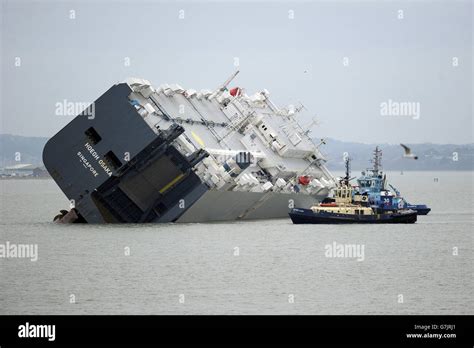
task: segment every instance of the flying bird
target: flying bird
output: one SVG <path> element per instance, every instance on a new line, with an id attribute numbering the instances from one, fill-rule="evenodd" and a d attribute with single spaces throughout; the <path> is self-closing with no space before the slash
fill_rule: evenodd
<path id="1" fill-rule="evenodd" d="M 418 158 L 419 157 L 412 153 L 410 148 L 403 144 L 400 144 L 403 148 L 405 152 L 405 155 L 404 153 L 403 157 L 412 159 L 417 160 Z"/>

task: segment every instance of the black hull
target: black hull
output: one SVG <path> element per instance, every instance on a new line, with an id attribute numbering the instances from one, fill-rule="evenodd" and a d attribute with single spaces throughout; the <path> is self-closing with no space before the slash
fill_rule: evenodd
<path id="1" fill-rule="evenodd" d="M 429 208 L 409 208 L 412 210 L 417 211 L 415 212 L 419 215 L 428 215 L 428 213 L 432 210 Z"/>
<path id="2" fill-rule="evenodd" d="M 417 214 L 415 211 L 411 211 L 389 214 L 367 215 L 356 215 L 332 213 L 315 213 L 309 209 L 305 209 L 295 208 L 289 213 L 290 217 L 294 224 L 342 224 L 365 223 L 383 224 L 414 223 L 417 221 Z"/>
<path id="3" fill-rule="evenodd" d="M 432 210 L 429 208 L 419 208 L 415 209 L 412 210 L 415 210 L 417 213 L 417 215 L 426 215 Z"/>

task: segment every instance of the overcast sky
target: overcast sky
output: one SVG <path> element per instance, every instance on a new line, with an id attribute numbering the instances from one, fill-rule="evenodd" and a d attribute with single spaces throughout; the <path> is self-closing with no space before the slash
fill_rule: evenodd
<path id="1" fill-rule="evenodd" d="M 146 78 L 157 86 L 163 83 L 178 83 L 187 89 L 217 88 L 234 70 L 237 57 L 241 72 L 232 85 L 244 87 L 249 94 L 266 88 L 277 105 L 303 103 L 307 110 L 301 117 L 301 124 L 308 124 L 314 115 L 320 124 L 313 128 L 313 136 L 330 137 L 346 141 L 404 143 L 473 143 L 472 67 L 473 55 L 473 6 L 471 1 L 419 2 L 329 1 L 307 2 L 230 2 L 104 1 L 98 4 L 91 1 L 1 1 L 2 5 L 1 96 L 1 133 L 35 136 L 52 136 L 73 118 L 55 115 L 56 103 L 64 101 L 79 102 L 95 100 L 112 85 L 130 76 Z M 418 116 L 414 108 L 409 115 L 383 114 L 381 105 L 390 102 L 410 102 L 413 107 L 419 107 Z"/>

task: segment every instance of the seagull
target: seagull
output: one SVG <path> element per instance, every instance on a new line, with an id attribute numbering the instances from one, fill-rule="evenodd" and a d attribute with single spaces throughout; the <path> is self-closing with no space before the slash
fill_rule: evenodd
<path id="1" fill-rule="evenodd" d="M 403 157 L 412 159 L 417 160 L 418 158 L 419 157 L 412 153 L 410 148 L 403 144 L 399 144 L 404 148 L 405 154 L 404 153 Z"/>

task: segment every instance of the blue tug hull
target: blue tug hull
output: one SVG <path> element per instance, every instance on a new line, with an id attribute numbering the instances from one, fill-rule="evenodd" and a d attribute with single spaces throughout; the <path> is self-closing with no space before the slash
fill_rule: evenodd
<path id="1" fill-rule="evenodd" d="M 408 204 L 406 208 L 409 209 L 413 210 L 417 212 L 417 215 L 427 215 L 431 210 L 432 209 L 426 206 L 427 205 L 422 205 Z"/>

